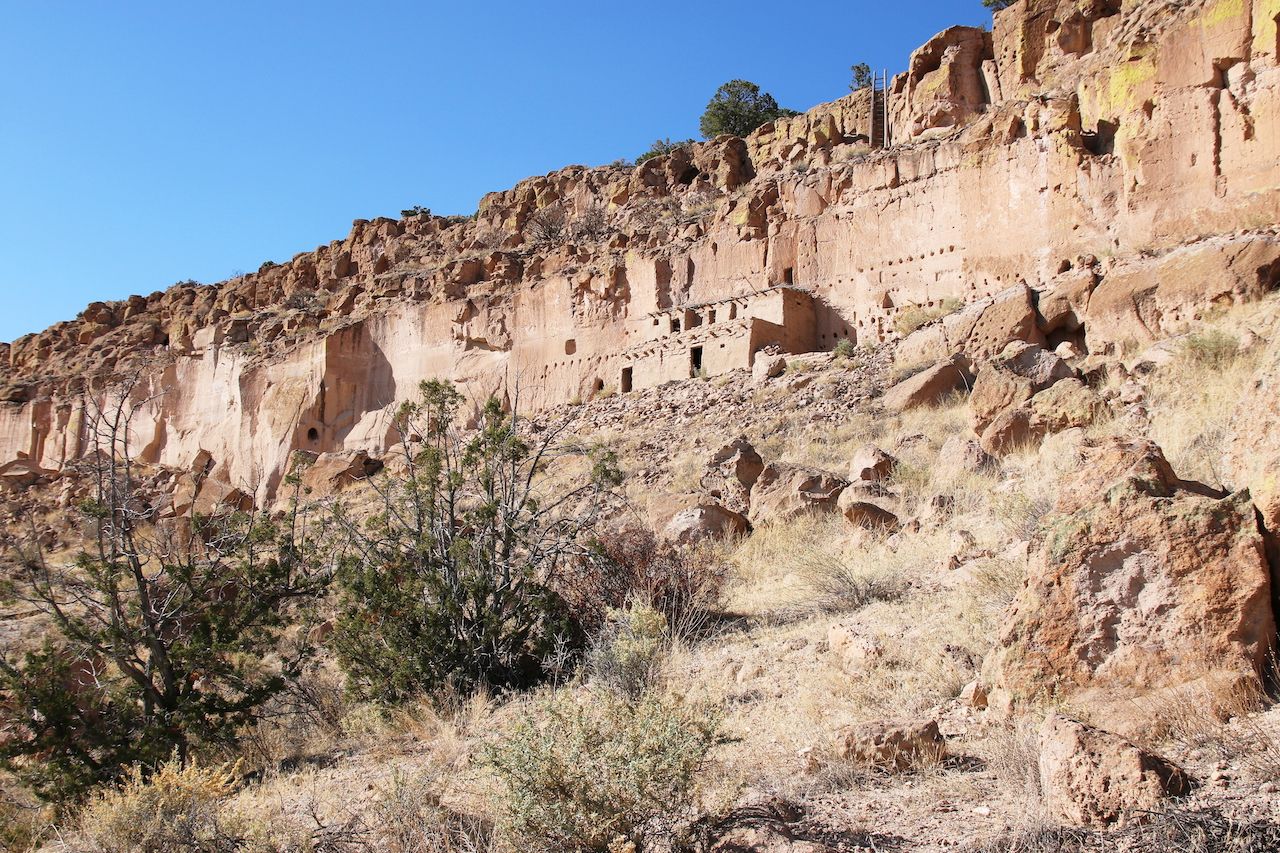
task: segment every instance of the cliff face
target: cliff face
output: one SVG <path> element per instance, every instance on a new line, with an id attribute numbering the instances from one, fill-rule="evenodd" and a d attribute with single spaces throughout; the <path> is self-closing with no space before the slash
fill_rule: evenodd
<path id="1" fill-rule="evenodd" d="M 1162 333 L 1213 305 L 1247 299 L 1280 283 L 1280 67 L 1277 63 L 1280 0 L 1024 0 L 997 15 L 994 32 L 952 27 L 919 49 L 885 94 L 862 91 L 760 129 L 747 139 L 719 138 L 632 167 L 568 168 L 484 197 L 474 219 L 421 216 L 356 222 L 348 238 L 216 286 L 184 284 L 146 298 L 90 306 L 78 319 L 0 347 L 0 474 L 59 470 L 81 451 L 85 395 L 136 377 L 135 450 L 141 460 L 179 469 L 200 465 L 208 480 L 273 494 L 293 450 L 381 449 L 389 441 L 388 412 L 425 378 L 450 377 L 473 396 L 514 395 L 535 408 L 749 364 L 760 346 L 796 351 L 887 340 L 904 308 L 980 298 L 1025 283 L 1042 304 L 1064 305 L 1044 329 L 1096 351 Z"/>

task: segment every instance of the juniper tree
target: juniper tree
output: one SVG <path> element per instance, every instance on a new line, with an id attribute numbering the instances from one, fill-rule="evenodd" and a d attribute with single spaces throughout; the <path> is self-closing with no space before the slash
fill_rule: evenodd
<path id="1" fill-rule="evenodd" d="M 0 762 L 44 798 L 75 798 L 93 785 L 118 778 L 132 764 L 153 767 L 174 755 L 183 764 L 200 748 L 231 744 L 300 670 L 311 649 L 305 624 L 292 642 L 285 636 L 309 615 L 308 605 L 324 592 L 327 581 L 298 505 L 277 519 L 257 509 L 161 522 L 161 502 L 144 488 L 131 453 L 130 418 L 141 405 L 129 384 L 118 395 L 85 398 L 87 452 L 76 466 L 92 492 L 71 511 L 70 522 L 80 527 L 90 544 L 70 559 L 57 558 L 34 546 L 18 548 L 4 596 L 31 605 L 49 626 L 42 648 L 0 657 Z"/>
<path id="2" fill-rule="evenodd" d="M 762 125 L 780 117 L 796 115 L 795 111 L 780 107 L 772 95 L 761 91 L 758 85 L 749 81 L 739 79 L 730 81 L 720 86 L 709 103 L 700 121 L 700 130 L 704 138 L 710 139 L 722 134 L 744 137 Z"/>
<path id="3" fill-rule="evenodd" d="M 363 518 L 343 504 L 333 506 L 348 551 L 339 568 L 339 614 L 332 642 L 354 694 L 363 699 L 394 703 L 443 688 L 465 692 L 483 688 L 507 689 L 527 686 L 554 672 L 560 657 L 581 645 L 581 631 L 557 591 L 558 578 L 573 562 L 591 553 L 591 532 L 600 520 L 620 476 L 612 453 L 563 442 L 563 427 L 547 429 L 536 435 L 492 398 L 480 408 L 475 430 L 462 430 L 456 423 L 463 398 L 448 382 L 423 382 L 418 400 L 402 404 L 393 421 L 399 440 L 399 456 L 369 481 L 377 496 L 377 512 Z M 562 473 L 577 464 L 577 473 Z"/>

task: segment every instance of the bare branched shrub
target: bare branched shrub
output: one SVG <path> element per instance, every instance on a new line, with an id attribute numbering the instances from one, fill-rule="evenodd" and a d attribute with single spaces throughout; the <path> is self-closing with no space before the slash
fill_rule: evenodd
<path id="1" fill-rule="evenodd" d="M 1089 830 L 1061 826 L 1047 822 L 1038 822 L 1012 832 L 1002 834 L 990 840 L 968 844 L 960 849 L 965 853 L 1081 853 L 1116 849 L 1110 846 L 1104 846 L 1104 841 L 1093 832 Z"/>
<path id="2" fill-rule="evenodd" d="M 578 242 L 590 243 L 599 242 L 612 230 L 605 207 L 597 203 L 593 203 L 573 219 L 568 228 L 568 234 L 571 239 Z"/>
<path id="3" fill-rule="evenodd" d="M 1148 824 L 1129 828 L 1119 835 L 1122 843 L 1116 846 L 1127 853 L 1166 853 L 1171 850 L 1183 853 L 1266 853 L 1280 849 L 1280 824 L 1267 820 L 1248 820 L 1232 817 L 1216 807 L 1198 808 L 1181 808 L 1174 806 L 1153 816 Z"/>
<path id="4" fill-rule="evenodd" d="M 897 600 L 905 594 L 908 586 L 903 578 L 885 573 L 873 573 L 835 555 L 816 550 L 799 556 L 796 561 L 796 571 L 805 581 L 811 607 L 823 613 L 855 612 L 876 602 Z"/>
<path id="5" fill-rule="evenodd" d="M 678 203 L 670 197 L 642 199 L 631 208 L 629 219 L 639 231 L 648 231 L 665 222 L 673 221 L 678 211 Z"/>
<path id="6" fill-rule="evenodd" d="M 1154 722 L 1154 730 L 1188 750 L 1199 750 L 1242 767 L 1262 781 L 1280 781 L 1280 730 L 1268 724 L 1261 714 L 1269 702 L 1258 679 L 1230 674 L 1211 673 L 1206 667 L 1206 675 L 1167 692 L 1161 700 L 1144 702 L 1143 712 Z"/>
<path id="7" fill-rule="evenodd" d="M 438 790 L 440 783 L 438 775 L 429 771 L 415 776 L 407 776 L 398 772 L 393 775 L 390 783 L 379 790 L 372 816 L 379 848 L 387 853 L 482 853 L 494 849 L 493 827 L 479 818 L 460 814 L 442 806 Z"/>
<path id="8" fill-rule="evenodd" d="M 322 308 L 322 304 L 316 292 L 308 288 L 299 288 L 287 297 L 284 304 L 288 309 L 316 312 Z"/>
<path id="9" fill-rule="evenodd" d="M 712 212 L 716 205 L 716 199 L 712 194 L 701 191 L 688 192 L 680 201 L 680 210 L 682 221 L 690 222 L 698 220 Z"/>
<path id="10" fill-rule="evenodd" d="M 564 207 L 557 202 L 538 209 L 529 216 L 525 224 L 525 235 L 535 244 L 552 244 L 561 242 L 565 238 L 568 219 Z"/>
<path id="11" fill-rule="evenodd" d="M 473 235 L 472 242 L 473 248 L 489 251 L 495 250 L 501 247 L 505 241 L 507 235 L 504 229 L 490 225 L 484 225 L 477 228 Z"/>
<path id="12" fill-rule="evenodd" d="M 603 537 L 589 559 L 580 560 L 562 576 L 559 590 L 588 632 L 599 630 L 607 621 L 611 612 L 624 607 L 631 602 L 645 602 L 665 617 L 671 636 L 689 639 L 700 635 L 711 612 L 718 606 L 727 578 L 727 568 L 704 550 L 678 550 L 660 541 L 652 531 L 638 527 L 630 527 Z"/>

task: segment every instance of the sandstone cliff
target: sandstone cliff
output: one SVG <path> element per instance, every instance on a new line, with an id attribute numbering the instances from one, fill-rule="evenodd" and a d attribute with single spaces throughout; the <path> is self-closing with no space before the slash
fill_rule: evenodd
<path id="1" fill-rule="evenodd" d="M 761 346 L 805 352 L 893 338 L 899 313 L 956 299 L 971 302 L 1023 284 L 1040 309 L 1040 332 L 1092 351 L 1116 350 L 1129 339 L 1165 334 L 1211 307 L 1250 299 L 1280 283 L 1279 0 L 1022 0 L 996 16 L 994 31 L 949 28 L 916 51 L 886 93 L 860 92 L 759 129 L 749 139 L 718 138 L 630 167 L 570 167 L 484 197 L 474 218 L 421 216 L 355 222 L 348 237 L 219 285 L 180 284 L 160 294 L 89 306 L 77 319 L 0 347 L 0 474 L 25 477 L 59 470 L 81 450 L 85 394 L 135 378 L 134 446 L 140 460 L 186 471 L 199 464 L 204 482 L 273 494 L 292 451 L 380 450 L 390 439 L 386 414 L 424 378 L 448 376 L 477 398 L 494 392 L 535 408 L 750 365 Z"/>

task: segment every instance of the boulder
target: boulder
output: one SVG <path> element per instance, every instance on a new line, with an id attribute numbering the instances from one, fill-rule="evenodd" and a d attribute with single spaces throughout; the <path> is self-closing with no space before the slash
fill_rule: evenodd
<path id="1" fill-rule="evenodd" d="M 789 463 L 773 462 L 762 470 L 751 491 L 751 509 L 749 518 L 752 524 L 784 521 L 809 512 L 836 512 L 838 497 L 848 484 L 846 480 L 830 472 Z"/>
<path id="2" fill-rule="evenodd" d="M 988 99 L 982 77 L 981 64 L 992 57 L 992 35 L 977 27 L 953 26 L 936 35 L 912 53 L 907 74 L 901 83 L 908 122 L 906 130 L 911 137 L 917 137 L 929 130 L 959 126 L 978 114 Z"/>
<path id="3" fill-rule="evenodd" d="M 253 503 L 252 498 L 243 491 L 219 480 L 207 478 L 200 484 L 190 509 L 194 515 L 211 516 L 229 512 L 251 510 Z"/>
<path id="4" fill-rule="evenodd" d="M 1047 540 L 1031 561 L 1029 578 L 1006 616 L 995 647 L 985 660 L 982 681 L 990 688 L 990 703 L 997 716 L 1008 716 L 1015 708 L 1052 697 L 1110 716 L 1124 734 L 1140 731 L 1150 720 L 1133 714 L 1135 697 L 1217 673 L 1259 674 L 1277 633 L 1271 607 L 1271 581 L 1255 516 L 1247 492 L 1223 497 L 1202 485 L 1178 480 L 1155 444 L 1143 439 L 1110 439 L 1086 450 L 1081 470 L 1061 488 L 1054 511 L 1044 519 Z"/>
<path id="5" fill-rule="evenodd" d="M 850 673 L 859 673 L 873 665 L 885 655 L 884 645 L 873 637 L 866 636 L 856 625 L 849 625 L 842 623 L 836 623 L 829 628 L 827 634 L 828 651 L 837 658 L 842 669 Z"/>
<path id="6" fill-rule="evenodd" d="M 1089 352 L 1116 351 L 1125 340 L 1151 341 L 1186 331 L 1190 322 L 1220 307 L 1256 299 L 1275 287 L 1280 274 L 1280 238 L 1272 234 L 1256 233 L 1213 238 L 1190 243 L 1154 257 L 1140 256 L 1120 262 L 1101 279 L 1089 298 L 1085 327 Z"/>
<path id="7" fill-rule="evenodd" d="M 955 355 L 896 384 L 885 393 L 883 400 L 884 407 L 891 411 L 901 411 L 936 404 L 954 391 L 971 387 L 973 379 L 970 361 L 962 355 Z"/>
<path id="8" fill-rule="evenodd" d="M 763 460 L 745 436 L 739 436 L 718 449 L 708 460 L 707 469 L 701 480 L 701 485 L 724 506 L 736 512 L 745 513 L 749 508 L 749 493 L 764 467 Z"/>
<path id="9" fill-rule="evenodd" d="M 783 374 L 787 366 L 787 359 L 781 354 L 762 353 L 756 353 L 752 368 L 752 379 L 754 384 L 760 384 L 770 379 L 775 378 Z"/>
<path id="10" fill-rule="evenodd" d="M 977 375 L 969 401 L 970 417 L 975 433 L 981 435 L 1001 413 L 1028 402 L 1035 393 L 1032 381 L 998 365 L 986 365 Z"/>
<path id="11" fill-rule="evenodd" d="M 1037 393 L 1064 379 L 1076 377 L 1076 371 L 1055 353 L 1035 343 L 1016 342 L 1007 346 L 996 360 L 999 365 L 1017 375 L 1031 381 L 1033 393 Z"/>
<path id="12" fill-rule="evenodd" d="M 980 445 L 984 451 L 996 457 L 1003 457 L 1020 448 L 1033 447 L 1043 439 L 1044 433 L 1035 419 L 1033 412 L 1026 405 L 1002 410 L 981 434 Z"/>
<path id="13" fill-rule="evenodd" d="M 996 459 L 985 451 L 977 440 L 960 435 L 953 435 L 946 440 L 939 451 L 936 469 L 940 472 L 954 472 L 977 473 L 991 470 L 996 464 Z"/>
<path id="14" fill-rule="evenodd" d="M 899 519 L 894 513 L 869 500 L 864 500 L 860 490 L 850 488 L 843 491 L 838 500 L 838 507 L 848 522 L 857 527 L 870 530 L 892 532 L 899 527 Z"/>
<path id="15" fill-rule="evenodd" d="M 897 460 L 892 456 L 874 445 L 867 444 L 860 448 L 854 455 L 850 468 L 850 480 L 854 483 L 878 483 L 888 478 L 896 466 Z"/>
<path id="16" fill-rule="evenodd" d="M 899 343 L 895 353 L 895 360 L 900 363 L 914 363 L 943 360 L 951 353 L 961 353 L 972 359 L 986 358 L 1001 352 L 1008 344 L 1018 341 L 1040 342 L 1044 340 L 1037 327 L 1036 312 L 1030 289 L 1021 284 L 988 297 L 969 303 L 950 314 L 909 334 Z"/>
<path id="17" fill-rule="evenodd" d="M 1053 818 L 1073 825 L 1099 828 L 1140 821 L 1169 797 L 1190 793 L 1191 780 L 1181 769 L 1161 757 L 1140 748 L 1127 739 L 1051 712 L 1040 729 L 1039 737 L 1039 774 L 1045 806 Z"/>
<path id="18" fill-rule="evenodd" d="M 313 462 L 302 471 L 301 480 L 303 489 L 320 494 L 328 494 L 342 489 L 358 481 L 363 480 L 382 470 L 384 463 L 361 450 L 320 453 L 314 457 Z"/>
<path id="19" fill-rule="evenodd" d="M 1036 305 L 1040 318 L 1040 328 L 1047 335 L 1061 330 L 1077 331 L 1081 328 L 1090 295 L 1096 286 L 1098 277 L 1091 265 L 1072 268 L 1057 275 L 1037 296 Z"/>
<path id="20" fill-rule="evenodd" d="M 970 400 L 971 421 L 985 451 L 997 456 L 1005 455 L 1016 447 L 1036 444 L 1047 434 L 1091 423 L 1101 408 L 1101 401 L 1093 391 L 1075 378 L 1075 371 L 1059 356 L 1033 344 L 1018 343 L 1008 346 L 1000 357 L 979 371 Z M 1058 390 L 1058 384 L 1068 381 L 1072 384 Z"/>
<path id="21" fill-rule="evenodd" d="M 751 527 L 744 516 L 715 503 L 703 502 L 677 512 L 664 528 L 663 538 L 674 545 L 682 547 L 694 546 L 706 541 L 718 540 L 745 535 Z"/>
<path id="22" fill-rule="evenodd" d="M 1030 402 L 1030 411 L 1043 434 L 1055 434 L 1069 429 L 1087 427 L 1100 415 L 1104 408 L 1103 402 L 1096 392 L 1077 379 L 1067 379 L 1057 383 L 1035 395 Z"/>
<path id="23" fill-rule="evenodd" d="M 903 771 L 917 767 L 937 765 L 946 755 L 946 745 L 935 720 L 911 720 L 907 721 L 879 721 L 844 728 L 837 733 L 836 754 L 839 758 L 866 768 Z"/>

